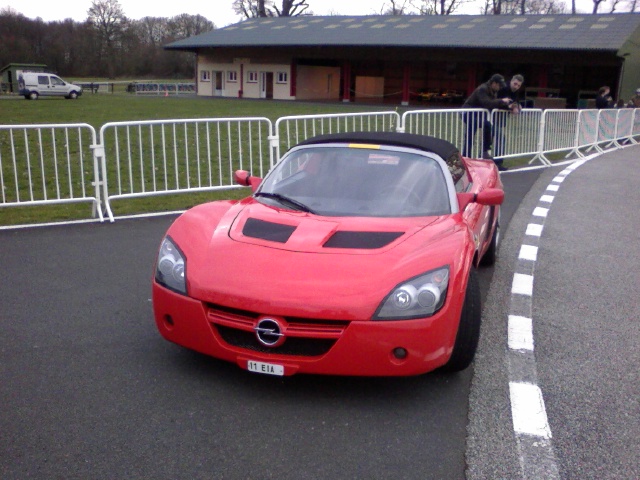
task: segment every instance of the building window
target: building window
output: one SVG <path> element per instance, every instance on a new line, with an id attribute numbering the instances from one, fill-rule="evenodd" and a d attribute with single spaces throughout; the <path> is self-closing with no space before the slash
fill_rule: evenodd
<path id="1" fill-rule="evenodd" d="M 232 82 L 237 82 L 237 71 L 228 71 L 227 74 L 227 81 Z"/>
<path id="2" fill-rule="evenodd" d="M 205 70 L 201 71 L 201 81 L 206 82 L 210 82 L 211 80 L 211 72 L 209 71 L 203 71 Z"/>
<path id="3" fill-rule="evenodd" d="M 254 71 L 249 71 L 248 74 L 248 83 L 257 83 L 258 81 L 258 72 Z"/>
<path id="4" fill-rule="evenodd" d="M 287 72 L 278 72 L 277 74 L 277 78 L 276 83 L 287 83 L 288 81 L 288 76 Z"/>

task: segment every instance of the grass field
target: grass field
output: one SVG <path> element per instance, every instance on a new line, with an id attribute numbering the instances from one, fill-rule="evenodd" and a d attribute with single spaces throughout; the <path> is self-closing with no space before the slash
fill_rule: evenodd
<path id="1" fill-rule="evenodd" d="M 306 115 L 328 113 L 392 110 L 396 107 L 391 106 L 332 103 L 320 103 L 242 99 L 204 98 L 172 96 L 150 96 L 93 94 L 85 94 L 75 101 L 58 98 L 41 98 L 36 101 L 28 101 L 20 97 L 0 97 L 1 124 L 74 123 L 87 123 L 97 129 L 104 124 L 110 122 L 165 119 L 216 118 L 220 117 L 265 117 L 274 121 L 280 117 L 291 115 Z"/>

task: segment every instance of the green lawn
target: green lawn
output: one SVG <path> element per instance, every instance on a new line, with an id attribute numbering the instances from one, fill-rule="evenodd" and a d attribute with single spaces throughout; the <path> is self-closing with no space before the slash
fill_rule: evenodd
<path id="1" fill-rule="evenodd" d="M 343 113 L 348 112 L 394 110 L 393 106 L 343 104 L 339 102 L 331 103 L 315 103 L 284 101 L 241 99 L 206 98 L 171 96 L 138 96 L 130 94 L 84 94 L 77 101 L 60 98 L 41 98 L 35 101 L 28 101 L 20 97 L 0 97 L 1 125 L 16 124 L 61 123 L 87 123 L 97 130 L 104 124 L 110 122 L 165 119 L 215 118 L 224 117 L 265 117 L 274 121 L 280 117 L 292 115 L 306 115 L 326 113 Z"/>

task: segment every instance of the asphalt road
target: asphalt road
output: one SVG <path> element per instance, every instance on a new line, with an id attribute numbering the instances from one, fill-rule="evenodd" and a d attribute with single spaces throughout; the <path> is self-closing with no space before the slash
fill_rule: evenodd
<path id="1" fill-rule="evenodd" d="M 525 216 L 553 172 L 548 169 L 504 174 L 507 198 L 502 215 L 504 241 L 496 268 L 482 271 L 485 318 L 481 350 L 475 369 L 454 376 L 437 373 L 406 379 L 371 379 L 299 376 L 283 379 L 249 373 L 228 364 L 182 349 L 161 339 L 153 323 L 150 299 L 150 281 L 156 248 L 172 218 L 122 220 L 110 225 L 87 224 L 0 232 L 0 454 L 0 479 L 42 478 L 89 479 L 140 478 L 169 479 L 225 479 L 386 478 L 427 479 L 518 478 L 518 458 L 504 392 L 504 328 L 498 327 L 504 319 L 509 281 Z M 540 298 L 534 303 L 549 319 L 547 329 L 540 327 L 541 336 L 549 339 L 545 358 L 561 357 L 566 372 L 556 371 L 554 361 L 539 366 L 542 387 L 559 404 L 548 407 L 559 456 L 572 453 L 572 434 L 555 428 L 553 422 L 563 423 L 575 397 L 566 394 L 561 386 L 577 369 L 555 329 L 555 308 L 571 308 L 562 301 Z M 628 470 L 638 463 L 637 427 L 626 442 L 600 440 L 603 448 L 626 445 L 606 466 L 632 452 L 636 456 L 622 464 Z M 567 265 L 551 255 L 539 265 L 540 274 L 553 279 Z M 618 378 L 631 381 L 624 394 L 638 393 L 636 368 Z M 569 212 L 577 206 L 570 192 L 552 208 Z M 590 169 L 597 159 L 574 173 L 576 185 L 581 176 L 598 185 Z M 616 401 L 618 409 L 637 407 L 637 398 Z M 602 311 L 621 304 L 610 297 L 596 307 Z M 567 245 L 559 239 L 542 249 L 550 252 Z M 632 343 L 638 324 L 622 331 Z M 624 359 L 627 369 L 638 361 L 637 353 Z M 574 475 L 574 469 L 561 465 L 568 478 L 589 478 Z M 573 415 L 576 426 L 585 426 L 584 417 Z M 574 279 L 568 266 L 561 282 Z M 601 376 L 609 378 L 612 368 L 609 364 Z M 583 457 L 571 457 L 571 464 L 579 465 Z M 574 329 L 580 329 L 580 317 L 576 315 Z M 584 448 L 588 451 L 589 438 L 584 436 Z M 556 285 L 544 294 L 562 290 Z M 600 297 L 598 289 L 587 298 Z M 606 349 L 600 339 L 595 346 Z"/>

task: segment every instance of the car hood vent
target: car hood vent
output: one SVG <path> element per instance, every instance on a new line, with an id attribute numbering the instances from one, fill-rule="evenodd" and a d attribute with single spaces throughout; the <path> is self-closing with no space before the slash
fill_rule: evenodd
<path id="1" fill-rule="evenodd" d="M 242 230 L 242 234 L 248 237 L 257 238 L 273 242 L 286 243 L 295 230 L 295 226 L 288 225 L 270 222 L 253 218 L 248 218 Z"/>
<path id="2" fill-rule="evenodd" d="M 379 249 L 389 244 L 401 236 L 404 232 L 380 232 L 358 231 L 337 231 L 324 243 L 323 247 L 328 248 L 359 249 Z"/>
<path id="3" fill-rule="evenodd" d="M 228 235 L 232 240 L 246 244 L 303 253 L 363 255 L 375 255 L 396 247 L 430 224 L 437 221 L 439 217 L 376 218 L 372 217 L 328 217 L 297 211 L 290 211 L 266 206 L 252 201 L 237 212 L 231 221 L 221 222 L 218 229 L 228 228 Z M 212 238 L 211 248 L 215 248 L 214 244 L 217 239 L 215 234 Z"/>

